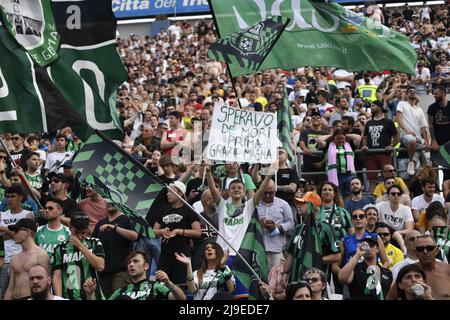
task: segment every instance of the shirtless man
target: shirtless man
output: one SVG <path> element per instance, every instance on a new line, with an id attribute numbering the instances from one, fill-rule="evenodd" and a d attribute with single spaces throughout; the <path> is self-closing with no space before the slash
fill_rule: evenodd
<path id="1" fill-rule="evenodd" d="M 450 265 L 439 261 L 435 259 L 436 255 L 438 254 L 439 250 L 435 242 L 430 235 L 422 235 L 417 238 L 415 244 L 415 250 L 419 261 L 418 263 L 426 275 L 428 285 L 431 286 L 433 298 L 442 300 L 445 299 L 450 299 Z"/>
<path id="2" fill-rule="evenodd" d="M 34 236 L 37 229 L 35 222 L 31 219 L 25 218 L 20 220 L 14 225 L 8 226 L 8 229 L 14 233 L 14 239 L 16 243 L 21 245 L 23 251 L 13 256 L 10 263 L 10 278 L 8 287 L 4 297 L 5 300 L 20 300 L 27 299 L 31 296 L 29 278 L 28 273 L 32 267 L 38 264 L 42 265 L 49 269 L 50 269 L 49 257 L 45 250 L 44 250 L 34 243 Z"/>

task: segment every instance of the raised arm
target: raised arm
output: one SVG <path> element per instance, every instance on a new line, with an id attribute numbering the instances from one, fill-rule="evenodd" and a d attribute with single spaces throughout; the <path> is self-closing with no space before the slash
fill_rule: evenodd
<path id="1" fill-rule="evenodd" d="M 211 167 L 209 164 L 205 164 L 206 176 L 208 184 L 209 189 L 211 193 L 213 200 L 215 204 L 218 204 L 221 198 L 221 195 L 215 185 L 214 179 L 211 171 Z"/>

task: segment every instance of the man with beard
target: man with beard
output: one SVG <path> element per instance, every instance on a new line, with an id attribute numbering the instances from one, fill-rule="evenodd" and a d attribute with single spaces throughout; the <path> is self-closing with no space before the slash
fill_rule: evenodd
<path id="1" fill-rule="evenodd" d="M 54 248 L 59 244 L 69 239 L 70 237 L 70 232 L 69 228 L 61 223 L 61 218 L 63 211 L 63 202 L 59 199 L 53 198 L 48 199 L 43 211 L 43 217 L 49 222 L 42 226 L 38 227 L 35 237 L 35 243 L 45 250 L 51 259 L 53 254 Z"/>
<path id="2" fill-rule="evenodd" d="M 423 192 L 423 194 L 413 198 L 411 203 L 411 207 L 414 219 L 418 221 L 421 214 L 425 214 L 425 212 L 429 205 L 433 202 L 438 201 L 444 206 L 445 199 L 439 194 L 435 193 L 436 191 L 436 183 L 434 179 L 430 177 L 426 177 L 421 180 L 421 185 Z"/>
<path id="3" fill-rule="evenodd" d="M 51 294 L 51 274 L 48 268 L 38 264 L 30 268 L 28 275 L 30 286 L 31 298 L 28 300 L 68 300 L 58 296 Z"/>
<path id="4" fill-rule="evenodd" d="M 142 251 L 132 251 L 126 260 L 127 262 L 128 273 L 132 283 L 127 286 L 117 289 L 109 298 L 109 300 L 117 300 L 124 296 L 126 296 L 134 300 L 186 300 L 183 290 L 170 281 L 170 280 L 166 273 L 160 270 L 156 271 L 156 277 L 157 281 L 149 281 L 147 278 L 147 272 L 150 268 L 151 259 Z M 89 300 L 95 300 L 93 293 L 97 285 L 96 281 L 90 278 L 83 284 L 83 288 Z"/>
<path id="5" fill-rule="evenodd" d="M 365 205 L 370 204 L 375 204 L 375 200 L 373 196 L 369 195 L 365 196 L 364 197 L 362 193 L 363 189 L 361 181 L 359 178 L 355 177 L 350 182 L 350 186 L 352 194 L 350 198 L 345 201 L 345 205 L 344 206 L 346 210 L 350 213 L 354 213 L 352 212 L 357 209 L 362 209 Z"/>
<path id="6" fill-rule="evenodd" d="M 349 112 L 349 104 L 347 98 L 343 97 L 337 97 L 335 100 L 336 109 L 335 110 L 331 115 L 330 119 L 328 123 L 329 128 L 331 128 L 336 120 L 342 120 L 342 117 L 346 115 L 351 116 L 353 115 Z"/>
<path id="7" fill-rule="evenodd" d="M 450 299 L 450 265 L 435 259 L 436 256 L 439 252 L 439 248 L 433 239 L 430 235 L 423 235 L 416 238 L 415 249 L 419 261 L 418 264 L 425 273 L 426 275 L 428 285 L 430 286 L 432 290 L 433 298 L 438 299 Z"/>
<path id="8" fill-rule="evenodd" d="M 18 221 L 16 224 L 8 226 L 8 229 L 14 233 L 14 241 L 21 246 L 22 250 L 21 252 L 13 256 L 10 261 L 10 277 L 8 286 L 3 300 L 22 300 L 30 298 L 30 288 L 28 282 L 28 273 L 30 268 L 35 265 L 39 264 L 50 267 L 49 258 L 46 252 L 34 243 L 34 235 L 36 231 L 36 223 L 31 219 L 25 218 Z"/>
<path id="9" fill-rule="evenodd" d="M 434 91 L 435 103 L 431 104 L 428 109 L 427 113 L 428 117 L 428 122 L 432 143 L 432 150 L 434 151 L 431 158 L 434 158 L 440 146 L 444 145 L 446 142 L 450 141 L 450 103 L 446 96 L 446 89 L 442 86 L 438 86 Z M 444 177 L 443 181 L 450 179 L 450 170 L 444 170 Z"/>

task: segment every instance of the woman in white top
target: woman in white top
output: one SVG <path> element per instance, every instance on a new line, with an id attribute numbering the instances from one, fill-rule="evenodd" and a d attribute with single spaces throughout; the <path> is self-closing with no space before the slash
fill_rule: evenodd
<path id="1" fill-rule="evenodd" d="M 194 300 L 211 300 L 218 292 L 223 291 L 233 292 L 235 287 L 235 281 L 230 268 L 226 264 L 228 253 L 224 253 L 220 245 L 213 242 L 206 243 L 202 257 L 202 263 L 201 268 L 192 273 L 192 267 L 190 258 L 182 254 L 175 253 L 176 259 L 187 265 L 187 277 L 186 279 L 189 291 L 194 294 Z"/>

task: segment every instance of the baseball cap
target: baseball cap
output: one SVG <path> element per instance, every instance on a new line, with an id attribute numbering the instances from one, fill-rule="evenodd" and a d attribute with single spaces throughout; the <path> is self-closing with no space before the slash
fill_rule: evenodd
<path id="1" fill-rule="evenodd" d="M 54 177 L 56 177 L 61 180 L 61 181 L 65 183 L 66 181 L 67 183 L 67 175 L 66 175 L 62 173 L 50 172 L 48 175 L 48 179 L 50 180 Z"/>
<path id="2" fill-rule="evenodd" d="M 320 112 L 314 112 L 311 114 L 311 117 L 316 116 L 322 117 L 321 116 Z"/>
<path id="3" fill-rule="evenodd" d="M 186 186 L 183 182 L 179 181 L 176 181 L 174 182 L 169 185 L 175 187 L 179 190 L 184 194 L 186 193 Z"/>
<path id="4" fill-rule="evenodd" d="M 383 112 L 386 113 L 387 111 L 386 106 L 385 108 L 384 103 L 378 100 L 374 101 L 373 100 L 372 104 L 377 106 L 380 107 Z"/>
<path id="5" fill-rule="evenodd" d="M 319 207 L 321 206 L 321 200 L 320 196 L 313 192 L 309 191 L 310 192 L 306 192 L 304 196 L 300 198 L 298 197 L 294 198 L 297 203 L 303 203 L 310 202 L 316 206 Z"/>
<path id="6" fill-rule="evenodd" d="M 24 218 L 20 220 L 15 224 L 13 225 L 9 225 L 8 228 L 9 230 L 14 232 L 20 229 L 21 228 L 25 228 L 31 230 L 35 232 L 37 231 L 37 227 L 35 222 L 34 221 L 34 220 L 28 218 Z"/>
<path id="7" fill-rule="evenodd" d="M 63 169 L 64 168 L 73 168 L 73 164 L 72 160 L 68 160 L 66 161 L 62 164 Z"/>
<path id="8" fill-rule="evenodd" d="M 378 246 L 378 241 L 377 239 L 373 237 L 368 235 L 369 236 L 367 236 L 360 241 L 362 242 L 366 242 L 370 244 L 371 243 L 377 246 Z"/>

